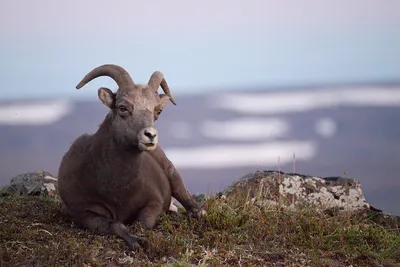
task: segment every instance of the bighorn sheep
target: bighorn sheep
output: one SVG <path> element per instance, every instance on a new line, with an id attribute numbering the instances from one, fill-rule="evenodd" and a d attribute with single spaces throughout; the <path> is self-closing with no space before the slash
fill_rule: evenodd
<path id="1" fill-rule="evenodd" d="M 176 105 L 166 81 L 162 73 L 157 71 L 152 74 L 147 85 L 135 84 L 126 70 L 117 65 L 105 64 L 94 69 L 86 75 L 75 88 L 79 89 L 98 76 L 109 76 L 118 84 L 118 90 L 114 94 L 110 89 L 102 87 L 98 90 L 98 97 L 110 110 L 97 131 L 93 135 L 85 134 L 77 138 L 63 157 L 59 169 L 59 194 L 70 217 L 79 226 L 97 231 L 104 234 L 116 235 L 123 239 L 133 249 L 147 245 L 146 240 L 130 233 L 126 225 L 138 220 L 144 228 L 151 229 L 155 226 L 158 216 L 169 209 L 172 196 L 180 202 L 188 212 L 197 217 L 205 213 L 188 193 L 179 174 L 158 144 L 158 132 L 153 124 L 169 101 Z M 156 93 L 160 85 L 165 94 Z"/>

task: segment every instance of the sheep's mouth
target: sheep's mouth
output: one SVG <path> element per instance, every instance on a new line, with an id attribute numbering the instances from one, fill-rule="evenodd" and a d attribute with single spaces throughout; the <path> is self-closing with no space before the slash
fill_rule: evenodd
<path id="1" fill-rule="evenodd" d="M 145 146 L 150 148 L 155 146 L 155 144 L 153 143 L 144 143 Z"/>
<path id="2" fill-rule="evenodd" d="M 146 142 L 141 142 L 139 146 L 139 150 L 140 149 L 144 151 L 150 151 L 154 149 L 155 149 L 156 145 L 157 144 L 152 142 L 144 143 Z"/>

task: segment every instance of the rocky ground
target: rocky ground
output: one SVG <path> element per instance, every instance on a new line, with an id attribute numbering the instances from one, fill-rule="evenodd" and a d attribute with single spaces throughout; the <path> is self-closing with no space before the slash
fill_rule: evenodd
<path id="1" fill-rule="evenodd" d="M 138 224 L 129 225 L 131 231 L 148 239 L 150 244 L 149 248 L 134 252 L 129 250 L 123 241 L 113 236 L 103 236 L 77 227 L 69 222 L 61 211 L 61 203 L 57 195 L 56 178 L 47 172 L 25 174 L 15 177 L 7 188 L 2 189 L 0 200 L 0 258 L 1 266 L 183 266 L 199 265 L 204 266 L 400 266 L 400 218 L 383 213 L 369 205 L 363 197 L 359 183 L 353 179 L 333 178 L 325 179 L 271 171 L 253 173 L 234 183 L 225 191 L 213 196 L 204 197 L 196 196 L 196 199 L 204 205 L 208 213 L 203 219 L 197 220 L 187 217 L 185 211 L 180 208 L 178 213 L 172 212 L 162 215 L 155 230 L 144 230 Z"/>

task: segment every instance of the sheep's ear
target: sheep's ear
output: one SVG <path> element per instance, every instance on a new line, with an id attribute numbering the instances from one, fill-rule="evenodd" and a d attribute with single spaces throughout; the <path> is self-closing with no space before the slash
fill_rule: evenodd
<path id="1" fill-rule="evenodd" d="M 158 108 L 161 110 L 164 109 L 167 105 L 169 101 L 169 99 L 168 95 L 165 94 L 161 94 L 159 95 L 161 99 L 159 106 L 158 104 Z"/>
<path id="2" fill-rule="evenodd" d="M 98 89 L 98 96 L 102 103 L 111 109 L 114 108 L 115 104 L 115 95 L 110 89 L 103 87 L 102 87 Z"/>

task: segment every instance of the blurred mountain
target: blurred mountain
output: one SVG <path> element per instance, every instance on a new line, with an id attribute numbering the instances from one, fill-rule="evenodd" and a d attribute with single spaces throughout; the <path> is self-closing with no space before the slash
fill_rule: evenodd
<path id="1" fill-rule="evenodd" d="M 385 211 L 400 215 L 400 168 L 400 85 L 344 87 L 270 91 L 266 90 L 237 90 L 231 93 L 225 92 L 185 95 L 175 95 L 178 106 L 168 105 L 156 123 L 160 133 L 160 144 L 182 175 L 189 191 L 193 193 L 211 193 L 222 189 L 248 172 L 264 169 L 278 169 L 319 176 L 348 176 L 360 180 L 368 202 Z M 42 169 L 57 175 L 58 168 L 61 158 L 72 142 L 82 133 L 94 133 L 108 111 L 96 98 L 91 101 L 57 99 L 53 100 L 20 100 L 0 103 L 0 185 L 6 184 L 10 178 L 20 173 Z"/>

